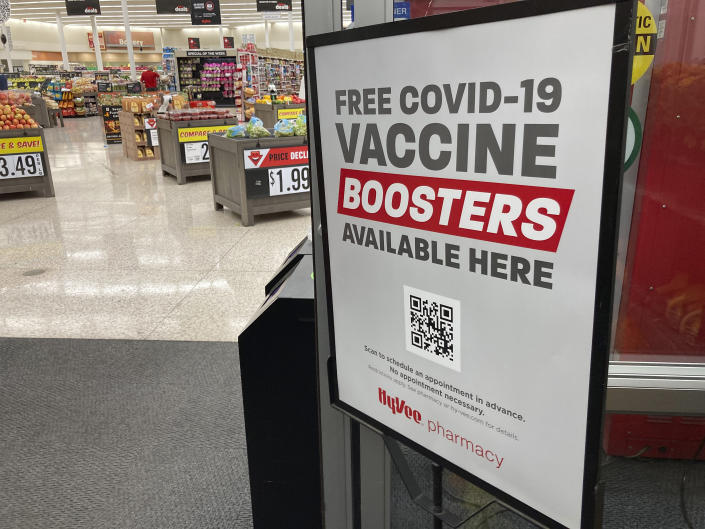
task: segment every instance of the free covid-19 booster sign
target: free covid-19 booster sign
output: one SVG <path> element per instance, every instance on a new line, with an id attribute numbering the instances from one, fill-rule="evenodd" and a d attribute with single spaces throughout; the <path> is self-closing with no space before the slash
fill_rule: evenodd
<path id="1" fill-rule="evenodd" d="M 552 527 L 583 527 L 592 519 L 596 458 L 604 388 L 609 305 L 596 311 L 596 300 L 609 298 L 614 253 L 611 248 L 617 200 L 629 59 L 628 35 L 633 6 L 627 2 L 572 9 L 550 2 L 543 4 L 530 2 L 461 14 L 412 22 L 408 29 L 378 27 L 316 37 L 307 41 L 313 73 L 313 112 L 325 260 L 333 369 L 333 403 L 383 432 L 404 440 Z"/>

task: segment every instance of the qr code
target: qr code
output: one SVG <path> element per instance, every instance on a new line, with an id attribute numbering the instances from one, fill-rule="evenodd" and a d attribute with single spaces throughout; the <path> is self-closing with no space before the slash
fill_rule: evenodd
<path id="1" fill-rule="evenodd" d="M 460 301 L 407 286 L 404 287 L 406 350 L 456 371 L 461 371 L 460 330 Z"/>

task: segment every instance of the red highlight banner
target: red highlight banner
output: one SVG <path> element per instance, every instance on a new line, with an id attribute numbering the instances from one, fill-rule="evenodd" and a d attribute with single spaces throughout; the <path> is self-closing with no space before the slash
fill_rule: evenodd
<path id="1" fill-rule="evenodd" d="M 308 145 L 300 146 L 249 150 L 245 151 L 245 169 L 261 168 L 284 167 L 292 165 L 308 165 L 309 161 Z"/>
<path id="2" fill-rule="evenodd" d="M 575 190 L 569 189 L 393 174 L 349 169 L 341 169 L 339 187 L 338 214 L 439 233 L 533 249 L 556 253 Z"/>

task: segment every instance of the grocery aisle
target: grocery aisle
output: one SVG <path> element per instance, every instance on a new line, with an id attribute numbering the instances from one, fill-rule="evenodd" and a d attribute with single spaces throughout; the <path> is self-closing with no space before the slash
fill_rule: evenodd
<path id="1" fill-rule="evenodd" d="M 162 176 L 158 161 L 133 162 L 124 158 L 121 146 L 104 146 L 101 118 L 66 119 L 66 127 L 45 130 L 57 197 L 53 198 L 12 195 L 0 196 L 0 336 L 146 339 L 224 341 L 234 340 L 263 299 L 263 286 L 292 247 L 310 231 L 310 210 L 257 217 L 255 226 L 243 228 L 238 216 L 228 211 L 214 211 L 209 179 L 191 179 L 187 185 L 177 186 L 174 178 Z"/>

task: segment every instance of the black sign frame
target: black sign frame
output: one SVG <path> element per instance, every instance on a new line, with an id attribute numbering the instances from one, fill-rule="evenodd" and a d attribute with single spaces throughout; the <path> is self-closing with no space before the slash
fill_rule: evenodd
<path id="1" fill-rule="evenodd" d="M 192 0 L 191 5 L 191 17 L 192 25 L 197 25 L 216 26 L 221 24 L 220 0 Z"/>
<path id="2" fill-rule="evenodd" d="M 191 0 L 155 0 L 157 14 L 179 14 L 186 15 L 191 13 Z"/>
<path id="3" fill-rule="evenodd" d="M 101 15 L 100 0 L 65 0 L 67 16 L 84 16 Z"/>
<path id="4" fill-rule="evenodd" d="M 476 476 L 341 400 L 338 390 L 329 243 L 325 196 L 325 187 L 315 55 L 315 48 L 365 40 L 524 18 L 614 3 L 615 9 L 602 194 L 589 383 L 580 529 L 593 529 L 601 522 L 602 490 L 599 478 L 600 452 L 608 370 L 619 217 L 630 84 L 634 44 L 631 37 L 636 13 L 636 0 L 575 0 L 569 3 L 562 0 L 527 0 L 522 2 L 504 4 L 428 17 L 375 25 L 306 37 L 305 50 L 311 93 L 308 103 L 314 126 L 309 129 L 309 142 L 315 145 L 315 175 L 320 211 L 322 249 L 314 245 L 314 253 L 322 252 L 323 269 L 314 271 L 324 277 L 325 291 L 321 293 L 316 283 L 316 298 L 326 300 L 330 355 L 327 364 L 331 405 L 357 421 L 403 443 L 493 495 L 509 507 L 551 529 L 568 529 L 567 527 L 508 493 Z"/>

